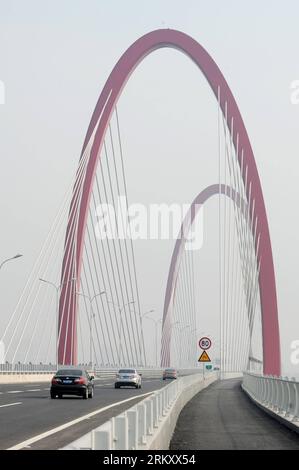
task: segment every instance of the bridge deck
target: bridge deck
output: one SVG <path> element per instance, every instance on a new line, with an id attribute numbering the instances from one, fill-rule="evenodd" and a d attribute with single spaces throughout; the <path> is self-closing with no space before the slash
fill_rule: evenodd
<path id="1" fill-rule="evenodd" d="M 240 379 L 232 379 L 216 382 L 195 396 L 184 408 L 179 418 L 171 443 L 170 449 L 212 450 L 210 449 L 243 449 L 248 450 L 259 449 L 299 449 L 299 435 L 285 427 L 254 405 L 242 390 L 240 386 Z"/>

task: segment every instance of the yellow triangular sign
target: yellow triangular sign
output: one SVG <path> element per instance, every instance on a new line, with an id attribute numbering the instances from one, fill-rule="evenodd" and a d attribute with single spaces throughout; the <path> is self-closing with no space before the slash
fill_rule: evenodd
<path id="1" fill-rule="evenodd" d="M 198 360 L 198 362 L 210 362 L 210 359 L 206 351 L 203 351 Z"/>

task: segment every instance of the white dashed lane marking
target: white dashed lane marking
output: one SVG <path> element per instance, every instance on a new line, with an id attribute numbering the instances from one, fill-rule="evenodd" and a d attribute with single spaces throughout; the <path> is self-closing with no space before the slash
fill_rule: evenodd
<path id="1" fill-rule="evenodd" d="M 15 402 L 17 403 L 12 403 L 8 404 L 0 405 L 0 408 L 8 407 L 16 405 L 22 404 L 22 402 Z"/>

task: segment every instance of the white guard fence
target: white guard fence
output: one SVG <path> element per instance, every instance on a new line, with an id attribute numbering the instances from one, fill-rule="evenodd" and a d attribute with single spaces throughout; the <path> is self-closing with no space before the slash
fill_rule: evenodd
<path id="1" fill-rule="evenodd" d="M 50 381 L 58 368 L 54 365 L 35 365 L 21 364 L 9 365 L 5 364 L 3 368 L 0 367 L 0 384 L 13 383 L 29 383 Z M 78 365 L 78 368 L 86 368 L 90 374 L 95 376 L 96 379 L 107 378 L 107 379 L 114 378 L 119 369 L 110 367 L 93 369 L 85 365 Z M 145 378 L 155 378 L 162 377 L 163 369 L 151 367 L 140 367 L 137 369 Z M 190 374 L 198 373 L 199 369 L 190 369 L 186 370 L 182 370 L 179 372 Z M 68 366 L 60 366 L 64 368 Z"/>
<path id="2" fill-rule="evenodd" d="M 149 396 L 124 412 L 116 416 L 84 436 L 68 445 L 62 450 L 81 450 L 85 449 L 100 450 L 133 450 L 156 449 L 168 449 L 171 438 L 180 412 L 187 402 L 196 394 L 218 378 L 217 373 L 211 372 L 204 377 L 200 374 L 195 374 L 181 377 L 162 388 L 149 394 Z"/>
<path id="3" fill-rule="evenodd" d="M 299 382 L 294 378 L 266 376 L 245 372 L 242 387 L 252 400 L 262 407 L 266 411 L 299 433 Z"/>

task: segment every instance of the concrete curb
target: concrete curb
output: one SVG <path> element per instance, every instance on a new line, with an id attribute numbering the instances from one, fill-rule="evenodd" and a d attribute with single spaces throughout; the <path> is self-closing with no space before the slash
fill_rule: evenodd
<path id="1" fill-rule="evenodd" d="M 54 372 L 50 374 L 49 373 L 41 374 L 43 373 L 21 374 L 10 374 L 0 375 L 0 384 L 13 384 L 24 383 L 45 382 L 50 382 L 54 374 Z"/>

